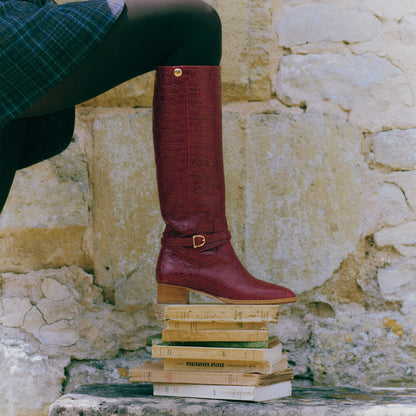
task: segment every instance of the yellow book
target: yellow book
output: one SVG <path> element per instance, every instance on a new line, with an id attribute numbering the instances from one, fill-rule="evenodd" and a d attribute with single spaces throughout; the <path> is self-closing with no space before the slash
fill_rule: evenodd
<path id="1" fill-rule="evenodd" d="M 267 328 L 259 330 L 203 330 L 199 331 L 189 330 L 171 330 L 167 329 L 162 331 L 162 342 L 202 342 L 204 341 L 209 342 L 217 341 L 232 342 L 247 342 L 268 341 L 269 337 L 269 333 Z"/>
<path id="2" fill-rule="evenodd" d="M 219 348 L 205 347 L 158 345 L 154 345 L 152 348 L 152 358 L 175 358 L 215 360 L 256 361 L 269 361 L 273 362 L 280 359 L 282 355 L 282 345 L 280 343 L 271 348 Z"/>
<path id="3" fill-rule="evenodd" d="M 196 331 L 213 330 L 259 330 L 267 328 L 267 322 L 211 322 L 189 321 L 176 321 L 170 320 L 165 323 L 165 329 L 172 330 Z"/>
<path id="4" fill-rule="evenodd" d="M 275 362 L 265 361 L 257 361 L 213 360 L 181 359 L 169 358 L 163 360 L 164 370 L 169 371 L 187 371 L 199 373 L 206 372 L 229 373 L 254 373 L 269 374 L 281 372 L 287 370 L 288 366 L 286 354 L 283 354 L 281 358 Z"/>
<path id="5" fill-rule="evenodd" d="M 280 382 L 293 380 L 293 369 L 286 369 L 280 372 L 271 374 L 258 374 L 230 373 L 204 372 L 180 371 L 167 371 L 163 369 L 163 361 L 153 363 L 147 363 L 143 366 L 130 369 L 129 375 L 130 377 L 130 382 L 170 383 L 195 384 L 224 385 L 234 385 L 251 386 L 268 385 Z"/>
<path id="6" fill-rule="evenodd" d="M 279 305 L 245 305 L 213 304 L 172 305 L 162 304 L 155 304 L 154 309 L 156 317 L 162 321 L 172 320 L 177 321 L 224 322 L 278 322 Z"/>

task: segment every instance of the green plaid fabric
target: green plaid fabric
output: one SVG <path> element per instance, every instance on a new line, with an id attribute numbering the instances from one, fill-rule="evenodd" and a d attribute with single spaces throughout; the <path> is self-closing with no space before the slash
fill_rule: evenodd
<path id="1" fill-rule="evenodd" d="M 58 5 L 51 0 L 0 0 L 0 129 L 48 92 L 81 63 L 95 45 L 100 41 L 120 15 L 124 6 L 124 0 L 89 0 Z"/>

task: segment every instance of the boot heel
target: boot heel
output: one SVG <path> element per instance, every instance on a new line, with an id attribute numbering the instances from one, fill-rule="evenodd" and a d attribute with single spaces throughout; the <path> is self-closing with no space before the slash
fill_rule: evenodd
<path id="1" fill-rule="evenodd" d="M 189 304 L 189 294 L 187 289 L 183 287 L 176 286 L 163 284 L 158 284 L 158 288 L 157 301 L 158 304 Z"/>

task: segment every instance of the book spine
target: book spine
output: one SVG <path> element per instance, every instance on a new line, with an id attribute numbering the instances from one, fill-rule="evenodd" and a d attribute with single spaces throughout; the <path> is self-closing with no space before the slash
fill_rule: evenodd
<path id="1" fill-rule="evenodd" d="M 198 359 L 214 359 L 250 361 L 263 361 L 267 360 L 274 361 L 278 360 L 282 354 L 281 344 L 271 349 L 239 348 L 221 348 L 178 346 L 154 345 L 152 348 L 152 358 L 175 358 Z"/>
<path id="2" fill-rule="evenodd" d="M 222 386 L 200 385 L 188 385 L 174 384 L 154 383 L 154 396 L 176 396 L 200 398 L 220 399 L 229 400 L 243 400 L 254 401 L 254 387 L 250 386 Z"/>
<path id="3" fill-rule="evenodd" d="M 218 348 L 253 348 L 257 349 L 266 348 L 270 348 L 270 344 L 266 341 L 252 342 L 232 342 L 228 341 L 228 342 L 217 341 L 213 342 L 209 341 L 205 342 L 197 342 L 174 342 L 169 344 L 173 346 L 186 346 Z"/>
<path id="4" fill-rule="evenodd" d="M 237 361 L 215 360 L 203 360 L 181 359 L 164 359 L 164 371 L 192 371 L 196 372 L 211 371 L 222 373 L 227 373 L 231 372 L 236 373 L 250 373 L 271 374 L 273 371 L 272 365 L 266 361 L 257 361 L 253 362 L 249 361 Z"/>
<path id="5" fill-rule="evenodd" d="M 192 331 L 215 330 L 259 330 L 267 328 L 267 322 L 215 322 L 187 321 L 175 321 L 171 320 L 166 322 L 166 329 L 175 330 Z"/>
<path id="6" fill-rule="evenodd" d="M 271 336 L 268 341 L 256 341 L 242 342 L 240 341 L 236 342 L 226 341 L 228 342 L 220 341 L 207 341 L 197 342 L 199 341 L 181 342 L 176 341 L 174 342 L 170 342 L 167 344 L 162 341 L 162 333 L 154 335 L 147 338 L 146 345 L 148 346 L 157 345 L 164 344 L 162 345 L 181 346 L 208 347 L 223 348 L 253 348 L 257 349 L 266 348 L 273 348 L 279 344 L 279 340 L 277 336 Z"/>
<path id="7" fill-rule="evenodd" d="M 174 384 L 154 383 L 154 395 L 159 396 L 168 396 L 185 397 L 204 398 L 233 400 L 256 401 L 261 401 L 290 396 L 292 391 L 291 382 L 289 381 L 261 387 L 245 386 L 221 386 Z"/>
<path id="8" fill-rule="evenodd" d="M 177 321 L 226 322 L 278 322 L 279 309 L 278 305 L 232 305 L 210 304 L 180 305 L 162 305 L 156 304 L 154 307 L 155 314 L 158 319 L 162 321 L 172 320 Z"/>
<path id="9" fill-rule="evenodd" d="M 206 372 L 206 373 L 201 372 L 167 371 L 138 370 L 136 371 L 131 371 L 130 378 L 130 382 L 170 383 L 191 384 L 225 385 L 239 385 L 254 386 L 259 384 L 259 375 L 251 374 L 225 373 Z"/>
<path id="10" fill-rule="evenodd" d="M 130 370 L 129 382 L 136 382 L 165 383 L 196 384 L 223 385 L 257 386 L 274 384 L 280 382 L 289 381 L 293 381 L 293 369 L 287 369 L 281 372 L 268 375 L 256 374 L 232 373 L 203 372 L 181 371 L 169 371 L 149 369 L 150 368 L 134 368 Z"/>
<path id="11" fill-rule="evenodd" d="M 174 330 L 164 330 L 162 333 L 162 338 L 163 342 L 174 342 L 178 341 L 185 342 L 190 342 L 194 341 L 197 342 L 210 341 L 239 342 L 237 341 L 246 342 L 268 341 L 269 337 L 269 333 L 267 329 L 261 330 L 208 330 L 196 331 Z"/>

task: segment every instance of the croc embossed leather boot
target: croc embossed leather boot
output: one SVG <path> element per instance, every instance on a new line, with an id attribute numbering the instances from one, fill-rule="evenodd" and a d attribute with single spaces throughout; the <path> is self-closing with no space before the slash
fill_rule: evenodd
<path id="1" fill-rule="evenodd" d="M 233 304 L 279 304 L 296 302 L 296 295 L 287 288 L 259 280 L 249 274 L 237 257 L 230 243 L 230 236 L 225 215 L 225 192 L 222 149 L 222 119 L 220 67 L 214 66 L 157 67 L 154 96 L 153 117 L 154 143 L 161 213 L 166 225 L 162 240 L 162 246 L 157 265 L 156 276 L 158 287 L 158 303 L 188 303 L 188 292 L 193 291 Z"/>

